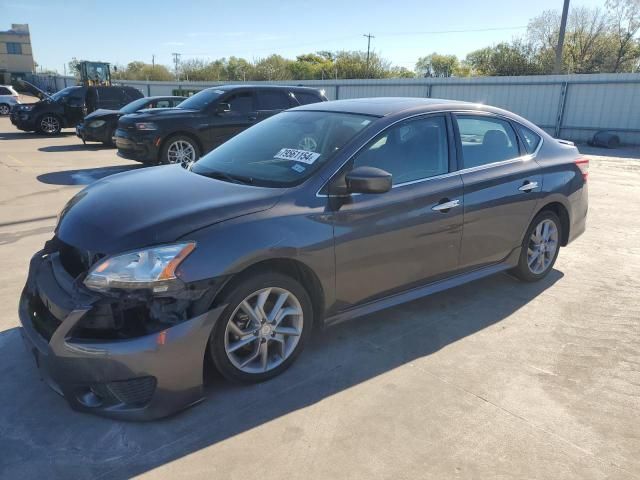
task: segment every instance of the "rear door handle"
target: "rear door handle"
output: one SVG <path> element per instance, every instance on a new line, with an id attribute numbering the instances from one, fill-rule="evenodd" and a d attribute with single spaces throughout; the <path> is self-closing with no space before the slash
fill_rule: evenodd
<path id="1" fill-rule="evenodd" d="M 528 181 L 522 185 L 519 189 L 521 191 L 525 192 L 529 192 L 537 188 L 538 186 L 538 182 L 530 182 Z"/>
<path id="2" fill-rule="evenodd" d="M 445 201 L 436 205 L 432 207 L 432 210 L 436 211 L 440 211 L 444 213 L 449 210 L 458 206 L 459 206 L 460 202 L 459 200 L 452 200 L 450 201 Z"/>
<path id="3" fill-rule="evenodd" d="M 252 122 L 257 120 L 257 116 L 255 115 L 250 115 L 248 118 L 249 121 Z"/>

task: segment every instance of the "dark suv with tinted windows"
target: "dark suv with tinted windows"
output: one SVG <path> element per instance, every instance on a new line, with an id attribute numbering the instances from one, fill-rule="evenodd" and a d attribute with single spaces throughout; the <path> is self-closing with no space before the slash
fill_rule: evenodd
<path id="1" fill-rule="evenodd" d="M 119 156 L 149 164 L 168 163 L 179 163 L 186 165 L 196 160 L 201 156 L 247 128 L 283 110 L 302 105 L 327 101 L 322 91 L 303 87 L 229 85 L 206 89 L 189 98 L 174 109 L 159 109 L 136 113 L 121 117 L 114 137 Z"/>
<path id="2" fill-rule="evenodd" d="M 140 91 L 132 87 L 124 86 L 76 86 L 68 87 L 51 95 L 44 92 L 33 85 L 24 82 L 32 93 L 38 96 L 41 100 L 35 103 L 16 105 L 11 112 L 11 121 L 18 129 L 53 135 L 59 134 L 62 128 L 69 128 L 74 127 L 83 120 L 85 115 L 99 109 L 117 110 L 131 102 L 144 96 Z"/>

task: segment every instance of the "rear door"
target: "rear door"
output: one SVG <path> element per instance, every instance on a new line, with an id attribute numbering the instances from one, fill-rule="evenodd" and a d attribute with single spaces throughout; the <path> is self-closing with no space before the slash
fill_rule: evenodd
<path id="1" fill-rule="evenodd" d="M 351 162 L 347 169 L 362 166 L 370 166 L 380 168 L 392 174 L 393 188 L 388 192 L 381 194 L 354 194 L 344 201 L 333 215 L 336 265 L 336 291 L 340 302 L 346 308 L 449 275 L 457 269 L 462 229 L 462 181 L 457 173 L 449 173 L 452 169 L 450 159 L 453 155 L 453 135 L 446 115 L 439 114 L 408 120 L 391 127 L 370 142 Z"/>
<path id="2" fill-rule="evenodd" d="M 519 140 L 510 121 L 496 115 L 460 113 L 454 116 L 458 133 L 458 148 L 461 154 L 461 176 L 464 186 L 464 224 L 460 264 L 461 268 L 470 268 L 498 262 L 504 259 L 520 244 L 531 217 L 541 195 L 542 176 L 533 154 L 528 154 Z"/>

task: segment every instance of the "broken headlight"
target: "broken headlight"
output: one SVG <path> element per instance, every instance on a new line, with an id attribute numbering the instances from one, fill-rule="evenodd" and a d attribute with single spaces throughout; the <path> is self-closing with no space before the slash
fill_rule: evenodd
<path id="1" fill-rule="evenodd" d="M 96 264 L 89 272 L 84 281 L 85 285 L 90 289 L 100 291 L 116 288 L 123 289 L 153 289 L 155 293 L 163 292 L 169 289 L 170 283 L 176 279 L 175 271 L 180 264 L 195 248 L 195 242 L 183 243 L 159 246 L 112 256 L 105 259 Z"/>

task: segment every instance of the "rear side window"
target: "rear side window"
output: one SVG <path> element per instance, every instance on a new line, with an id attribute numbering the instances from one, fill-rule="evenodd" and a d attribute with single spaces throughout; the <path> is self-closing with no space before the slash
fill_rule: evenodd
<path id="1" fill-rule="evenodd" d="M 316 94 L 304 92 L 295 92 L 294 94 L 300 105 L 303 105 L 322 102 L 322 100 L 319 94 Z"/>
<path id="2" fill-rule="evenodd" d="M 516 158 L 520 156 L 518 143 L 516 135 L 509 122 L 494 117 L 467 115 L 456 116 L 462 147 L 464 168 L 471 168 Z"/>
<path id="3" fill-rule="evenodd" d="M 0 87 L 0 95 L 12 95 L 12 92 L 8 89 L 5 87 Z"/>
<path id="4" fill-rule="evenodd" d="M 369 166 L 382 169 L 392 174 L 392 181 L 393 185 L 419 180 L 447 173 L 449 164 L 446 121 L 444 116 L 431 116 L 404 122 L 389 129 L 376 138 L 355 158 L 353 166 Z"/>
<path id="5" fill-rule="evenodd" d="M 283 91 L 257 90 L 258 108 L 260 110 L 282 110 L 290 108 L 291 105 L 288 96 Z"/>
<path id="6" fill-rule="evenodd" d="M 527 153 L 534 153 L 541 141 L 541 137 L 537 134 L 531 130 L 519 124 L 515 124 L 517 129 L 521 136 L 524 141 L 524 143 Z"/>

